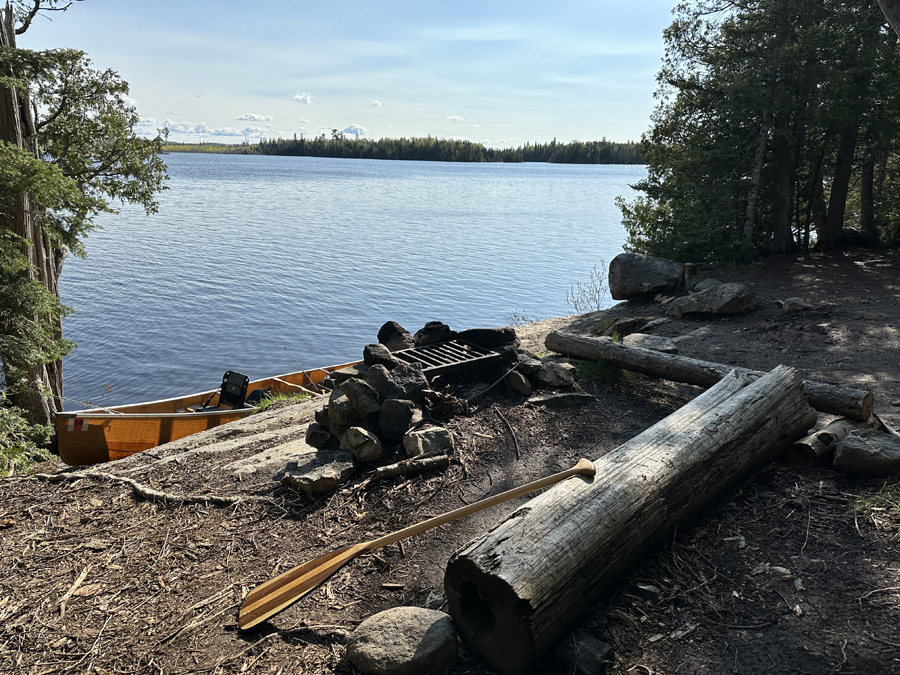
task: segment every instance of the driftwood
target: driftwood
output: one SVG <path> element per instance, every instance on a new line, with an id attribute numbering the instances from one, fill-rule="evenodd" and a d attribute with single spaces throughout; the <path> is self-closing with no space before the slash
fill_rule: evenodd
<path id="1" fill-rule="evenodd" d="M 663 353 L 617 343 L 608 338 L 584 337 L 568 333 L 553 331 L 545 339 L 545 346 L 553 351 L 587 359 L 605 359 L 618 367 L 669 380 L 710 388 L 732 370 L 748 373 L 752 378 L 762 377 L 763 372 L 739 368 L 722 364 Z M 819 411 L 861 421 L 867 420 L 873 412 L 874 396 L 872 392 L 806 380 L 804 384 L 810 404 Z"/>
<path id="2" fill-rule="evenodd" d="M 661 422 L 594 462 L 597 472 L 594 480 L 573 480 L 559 485 L 525 504 L 494 530 L 454 555 L 446 568 L 445 587 L 450 612 L 463 640 L 503 673 L 519 673 L 527 669 L 641 557 L 668 536 L 678 523 L 702 513 L 713 501 L 744 480 L 814 425 L 817 414 L 808 405 L 800 376 L 793 369 L 781 366 L 752 383 L 748 374 L 733 373 Z"/>
<path id="3" fill-rule="evenodd" d="M 833 460 L 836 445 L 845 438 L 853 429 L 869 428 L 867 424 L 858 421 L 846 419 L 840 419 L 832 422 L 823 428 L 814 432 L 790 445 L 785 452 L 785 459 L 790 463 L 808 467 L 818 467 L 829 466 Z"/>

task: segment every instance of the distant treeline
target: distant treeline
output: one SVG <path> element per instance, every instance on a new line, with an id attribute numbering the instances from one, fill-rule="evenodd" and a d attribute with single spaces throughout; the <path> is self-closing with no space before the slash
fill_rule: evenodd
<path id="1" fill-rule="evenodd" d="M 498 149 L 486 147 L 482 144 L 466 140 L 437 139 L 432 137 L 391 139 L 387 138 L 376 140 L 349 138 L 339 133 L 333 133 L 330 138 L 323 134 L 313 138 L 262 140 L 254 147 L 257 154 L 343 158 L 434 161 L 465 162 L 542 162 L 592 164 L 642 164 L 638 142 L 617 143 L 603 139 L 599 141 L 562 143 L 557 142 L 528 144 L 515 148 Z"/>

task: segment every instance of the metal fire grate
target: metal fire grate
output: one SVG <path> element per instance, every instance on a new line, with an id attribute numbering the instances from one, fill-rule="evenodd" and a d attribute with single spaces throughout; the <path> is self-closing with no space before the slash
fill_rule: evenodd
<path id="1" fill-rule="evenodd" d="M 394 358 L 407 363 L 422 363 L 424 374 L 429 378 L 456 370 L 501 360 L 500 354 L 492 350 L 455 340 L 425 346 L 412 348 L 399 351 L 392 354 Z"/>

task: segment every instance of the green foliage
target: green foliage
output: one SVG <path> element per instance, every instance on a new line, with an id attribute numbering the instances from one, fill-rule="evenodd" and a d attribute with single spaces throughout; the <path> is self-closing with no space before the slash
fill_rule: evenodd
<path id="1" fill-rule="evenodd" d="M 895 478 L 884 482 L 881 488 L 864 493 L 859 496 L 854 504 L 854 508 L 865 513 L 870 514 L 877 511 L 885 511 L 891 514 L 896 515 L 900 514 L 900 479 Z"/>
<path id="2" fill-rule="evenodd" d="M 605 261 L 601 259 L 599 271 L 596 265 L 591 271 L 587 282 L 578 282 L 566 291 L 566 304 L 573 308 L 575 314 L 583 314 L 589 312 L 602 310 L 608 291 L 608 287 L 605 281 L 607 277 L 607 270 Z"/>
<path id="3" fill-rule="evenodd" d="M 9 405 L 4 396 L 0 392 L 0 477 L 27 474 L 33 463 L 50 459 L 51 455 L 46 448 L 49 444 L 52 428 L 45 425 L 30 425 L 23 415 L 22 411 Z"/>
<path id="4" fill-rule="evenodd" d="M 831 247 L 841 226 L 858 224 L 862 207 L 847 209 L 868 193 L 875 209 L 875 226 L 885 231 L 895 216 L 888 187 L 896 170 L 893 159 L 900 151 L 900 95 L 895 86 L 900 73 L 897 41 L 874 0 L 824 0 L 737 0 L 725 4 L 710 0 L 698 0 L 677 6 L 673 24 L 663 33 L 667 52 L 658 76 L 657 105 L 650 130 L 644 135 L 639 149 L 648 166 L 648 177 L 633 187 L 644 194 L 630 202 L 619 200 L 630 250 L 682 260 L 734 262 L 752 253 L 779 253 L 818 244 Z M 862 165 L 874 163 L 874 184 L 863 187 Z"/>
<path id="5" fill-rule="evenodd" d="M 255 409 L 254 414 L 263 412 L 272 407 L 282 407 L 305 401 L 309 398 L 309 394 L 297 393 L 286 394 L 284 393 L 276 393 L 263 398 L 254 407 Z"/>
<path id="6" fill-rule="evenodd" d="M 637 142 L 617 143 L 605 140 L 585 143 L 575 141 L 568 144 L 560 144 L 555 141 L 545 144 L 527 144 L 518 148 L 496 149 L 466 140 L 426 138 L 384 138 L 377 140 L 348 138 L 335 131 L 330 139 L 324 134 L 310 139 L 304 138 L 289 140 L 281 139 L 261 140 L 254 150 L 260 154 L 323 157 L 457 162 L 543 162 L 597 164 L 643 164 Z M 237 153 L 245 151 L 235 145 Z"/>
<path id="7" fill-rule="evenodd" d="M 611 326 L 615 323 L 617 317 L 609 317 L 603 319 L 600 321 L 590 329 L 590 333 L 597 335 L 601 335 Z"/>
<path id="8" fill-rule="evenodd" d="M 579 380 L 596 384 L 625 384 L 633 382 L 640 378 L 639 374 L 615 366 L 608 360 L 603 358 L 595 360 L 574 361 Z"/>

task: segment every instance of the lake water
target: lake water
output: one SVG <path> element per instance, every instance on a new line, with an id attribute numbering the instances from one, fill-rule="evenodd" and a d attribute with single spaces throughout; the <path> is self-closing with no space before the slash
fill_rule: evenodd
<path id="1" fill-rule="evenodd" d="M 62 300 L 77 312 L 64 320 L 64 334 L 79 345 L 64 361 L 66 408 L 78 409 L 87 401 L 109 406 L 217 388 L 224 370 L 236 370 L 254 378 L 359 359 L 383 323 L 394 319 L 413 333 L 429 320 L 441 320 L 456 330 L 509 324 L 513 315 L 546 318 L 571 313 L 565 294 L 574 284 L 587 282 L 592 268 L 621 252 L 625 236 L 614 198 L 633 194 L 628 186 L 646 175 L 643 166 L 524 164 L 477 164 L 191 154 L 166 155 L 171 188 L 161 195 L 159 213 L 148 217 L 135 208 L 101 219 L 102 228 L 87 239 L 88 259 L 68 259 L 59 284 Z"/>

